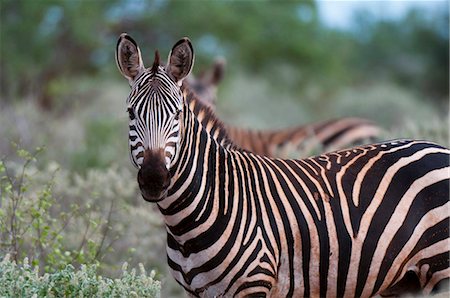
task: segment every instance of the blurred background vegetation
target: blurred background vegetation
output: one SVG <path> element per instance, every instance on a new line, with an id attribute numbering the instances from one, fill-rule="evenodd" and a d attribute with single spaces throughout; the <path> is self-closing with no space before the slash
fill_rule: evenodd
<path id="1" fill-rule="evenodd" d="M 217 56 L 225 57 L 227 64 L 224 82 L 219 86 L 218 113 L 226 122 L 253 128 L 276 128 L 345 116 L 360 116 L 372 119 L 386 130 L 384 138 L 412 137 L 433 140 L 448 147 L 449 76 L 449 1 L 371 1 L 367 2 L 263 1 L 140 1 L 114 0 L 108 1 L 0 0 L 0 157 L 9 172 L 0 171 L 2 181 L 19 176 L 28 158 L 22 154 L 17 155 L 17 146 L 31 152 L 37 147 L 45 147 L 38 157 L 31 160 L 34 170 L 26 171 L 25 182 L 40 185 L 56 185 L 42 198 L 42 187 L 30 187 L 21 195 L 31 199 L 48 201 L 57 206 L 50 221 L 59 219 L 59 214 L 81 207 L 72 220 L 79 229 L 71 225 L 61 236 L 72 240 L 57 242 L 60 258 L 47 266 L 50 270 L 62 262 L 77 262 L 76 258 L 65 257 L 64 250 L 73 256 L 74 251 L 91 241 L 92 252 L 79 262 L 98 260 L 104 273 L 113 277 L 124 260 L 134 265 L 141 261 L 148 268 L 156 268 L 167 287 L 164 249 L 165 238 L 157 212 L 139 198 L 135 181 L 135 172 L 128 160 L 127 137 L 127 117 L 124 103 L 129 91 L 128 84 L 117 71 L 114 59 L 115 44 L 120 33 L 127 32 L 139 43 L 147 66 L 151 64 L 154 50 L 158 48 L 164 57 L 179 38 L 187 36 L 192 40 L 196 54 L 195 75 L 209 67 Z M 35 258 L 45 265 L 49 250 L 33 251 Z M 12 197 L 5 190 L 5 185 L 18 188 L 18 183 L 3 184 L 0 194 L 3 202 Z M 83 229 L 93 232 L 78 241 L 73 236 Z M 0 255 L 11 249 L 6 242 L 1 242 Z M 23 257 L 31 252 L 29 246 L 23 244 Z"/>

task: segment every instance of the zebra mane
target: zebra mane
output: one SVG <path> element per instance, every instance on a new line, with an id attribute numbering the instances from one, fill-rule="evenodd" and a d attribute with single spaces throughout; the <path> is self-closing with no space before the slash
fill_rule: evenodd
<path id="1" fill-rule="evenodd" d="M 186 103 L 202 125 L 205 130 L 212 136 L 223 146 L 229 149 L 238 149 L 238 147 L 234 144 L 230 138 L 223 122 L 219 119 L 211 108 L 211 107 L 203 103 L 198 97 L 195 93 L 188 88 L 184 88 L 183 91 Z"/>

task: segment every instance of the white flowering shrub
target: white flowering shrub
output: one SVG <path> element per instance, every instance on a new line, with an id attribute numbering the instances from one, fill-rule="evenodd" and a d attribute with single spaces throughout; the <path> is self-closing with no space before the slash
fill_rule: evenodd
<path id="1" fill-rule="evenodd" d="M 96 265 L 81 265 L 80 269 L 76 270 L 73 266 L 69 264 L 63 269 L 53 273 L 47 273 L 40 275 L 38 266 L 30 266 L 26 258 L 20 266 L 10 259 L 9 253 L 0 262 L 0 297 L 160 297 L 160 282 L 154 279 L 155 274 L 152 270 L 148 275 L 143 266 L 139 266 L 140 271 L 138 274 L 135 269 L 128 271 L 126 262 L 122 269 L 122 274 L 119 278 L 113 279 L 98 275 Z"/>
<path id="2" fill-rule="evenodd" d="M 99 274 L 113 278 L 120 276 L 122 263 L 127 261 L 131 268 L 137 268 L 141 262 L 147 268 L 154 268 L 156 279 L 164 279 L 165 288 L 169 290 L 170 295 L 182 293 L 180 288 L 168 273 L 165 248 L 166 234 L 159 212 L 151 205 L 141 199 L 137 187 L 134 174 L 128 169 L 113 165 L 105 169 L 90 169 L 84 174 L 75 173 L 54 162 L 38 166 L 41 149 L 32 153 L 17 148 L 17 155 L 0 161 L 0 259 L 8 253 L 11 260 L 20 265 L 23 259 L 27 258 L 32 266 L 38 266 L 41 274 L 46 273 L 51 274 L 65 268 L 69 264 L 77 268 L 82 264 L 95 264 Z"/>

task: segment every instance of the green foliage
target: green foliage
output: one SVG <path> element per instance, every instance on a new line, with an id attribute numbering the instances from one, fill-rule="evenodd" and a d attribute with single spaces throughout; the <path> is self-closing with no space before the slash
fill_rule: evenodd
<path id="1" fill-rule="evenodd" d="M 102 35 L 106 28 L 103 23 L 105 19 L 100 16 L 113 1 L 89 1 L 89 5 L 85 5 L 83 1 L 51 1 L 1 0 L 0 5 L 1 22 L 0 31 L 1 42 L 0 53 L 1 76 L 0 83 L 2 94 L 8 97 L 26 95 L 30 93 L 36 94 L 41 105 L 46 108 L 51 108 L 54 103 L 51 84 L 61 76 L 68 75 L 94 73 L 99 69 L 96 53 L 102 43 Z M 96 34 L 92 34 L 92 30 L 97 30 Z"/>
<path id="2" fill-rule="evenodd" d="M 54 184 L 54 176 L 59 172 L 57 168 L 53 169 L 48 180 L 38 183 L 34 177 L 36 169 L 32 169 L 32 163 L 36 161 L 36 157 L 43 149 L 37 149 L 33 154 L 23 149 L 17 149 L 17 155 L 21 161 L 20 165 L 16 164 L 10 165 L 3 159 L 0 164 L 0 189 L 2 209 L 0 216 L 0 235 L 2 251 L 8 253 L 16 261 L 30 255 L 32 264 L 40 264 L 46 272 L 59 269 L 72 262 L 85 263 L 95 262 L 101 248 L 99 243 L 89 238 L 87 232 L 76 249 L 67 246 L 67 240 L 64 236 L 64 231 L 73 219 L 79 219 L 90 216 L 86 226 L 87 231 L 103 223 L 101 218 L 91 218 L 94 209 L 89 205 L 83 206 L 76 204 L 71 204 L 67 207 L 62 205 L 53 194 Z"/>
<path id="3" fill-rule="evenodd" d="M 6 255 L 0 262 L 0 296 L 3 297 L 159 297 L 160 287 L 160 282 L 154 279 L 155 274 L 152 270 L 149 275 L 141 264 L 140 267 L 140 273 L 136 273 L 135 268 L 128 272 L 126 263 L 124 264 L 121 277 L 117 279 L 112 279 L 97 275 L 97 265 L 82 265 L 78 271 L 70 264 L 58 271 L 51 273 L 46 273 L 40 276 L 38 266 L 30 266 L 27 259 L 23 259 L 22 266 L 11 260 L 10 255 Z"/>
<path id="4" fill-rule="evenodd" d="M 421 10 L 411 10 L 403 19 L 387 21 L 376 21 L 373 16 L 366 12 L 361 12 L 355 16 L 358 32 L 353 34 L 356 41 L 350 55 L 340 55 L 341 58 L 348 59 L 348 63 L 356 66 L 352 75 L 360 79 L 382 78 L 425 94 L 437 103 L 448 98 L 449 68 L 449 29 L 448 25 L 449 19 L 449 11 L 445 9 L 436 12 L 434 18 L 426 17 Z"/>
<path id="5" fill-rule="evenodd" d="M 8 100 L 31 93 L 36 95 L 41 106 L 51 108 L 61 100 L 58 83 L 65 77 L 100 74 L 104 76 L 113 74 L 117 77 L 113 55 L 115 42 L 120 32 L 128 32 L 139 41 L 147 65 L 151 63 L 152 51 L 158 48 L 166 54 L 175 40 L 188 35 L 193 41 L 196 52 L 196 71 L 209 64 L 214 57 L 220 55 L 225 56 L 229 62 L 229 69 L 232 74 L 242 71 L 252 76 L 262 76 L 272 81 L 272 88 L 289 89 L 292 96 L 309 84 L 320 80 L 323 89 L 331 90 L 341 85 L 366 84 L 382 78 L 422 94 L 431 95 L 436 103 L 445 105 L 448 94 L 449 68 L 448 51 L 449 47 L 448 10 L 444 8 L 431 16 L 425 16 L 419 11 L 412 11 L 401 19 L 396 20 L 384 19 L 380 21 L 365 11 L 355 16 L 354 29 L 350 31 L 339 31 L 324 27 L 320 21 L 318 8 L 314 1 L 132 1 L 123 0 L 105 1 L 48 1 L 2 0 L 0 4 L 1 21 L 0 78 L 1 94 Z M 290 72 L 282 74 L 287 67 Z"/>
<path id="6" fill-rule="evenodd" d="M 118 123 L 116 120 L 105 118 L 96 118 L 86 122 L 84 127 L 85 135 L 85 142 L 83 147 L 79 151 L 74 153 L 73 157 L 72 167 L 78 171 L 89 168 L 104 168 L 110 165 L 111 162 L 116 158 L 115 154 L 115 150 L 112 145 L 117 141 L 117 131 L 120 131 L 123 127 L 122 123 Z M 108 146 L 104 147 L 106 143 Z"/>
<path id="7" fill-rule="evenodd" d="M 116 263 L 107 263 L 101 262 L 105 255 L 111 253 L 112 245 L 122 234 L 123 226 L 116 224 L 117 216 L 113 216 L 122 208 L 125 208 L 123 199 L 131 197 L 134 192 L 133 187 L 127 189 L 123 184 L 122 178 L 110 169 L 104 174 L 97 171 L 89 171 L 86 177 L 78 175 L 72 175 L 61 169 L 56 164 L 51 163 L 43 170 L 39 170 L 35 167 L 36 157 L 41 150 L 31 153 L 23 149 L 17 149 L 18 162 L 2 160 L 0 164 L 0 193 L 1 197 L 0 222 L 0 241 L 1 254 L 9 253 L 16 263 L 25 257 L 29 257 L 32 264 L 39 264 L 42 269 L 48 272 L 64 268 L 68 264 L 98 263 L 104 269 L 117 267 Z M 120 196 L 118 201 L 116 195 Z"/>
<path id="8" fill-rule="evenodd" d="M 166 273 L 165 245 L 163 240 L 165 233 L 162 227 L 160 218 L 150 209 L 141 208 L 136 202 L 137 187 L 134 176 L 129 170 L 111 166 L 105 169 L 87 169 L 84 174 L 68 171 L 61 166 L 51 161 L 38 168 L 37 164 L 46 151 L 41 149 L 31 152 L 15 146 L 17 155 L 4 158 L 0 163 L 0 252 L 0 256 L 7 254 L 18 264 L 26 257 L 33 266 L 38 265 L 41 271 L 51 274 L 65 268 L 69 263 L 75 267 L 85 264 L 95 264 L 102 275 L 116 278 L 123 262 L 127 260 L 133 268 L 144 262 L 145 268 L 156 268 L 161 272 Z"/>

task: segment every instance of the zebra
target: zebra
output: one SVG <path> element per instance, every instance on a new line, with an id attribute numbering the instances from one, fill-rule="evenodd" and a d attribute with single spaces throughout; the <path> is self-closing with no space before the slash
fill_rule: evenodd
<path id="1" fill-rule="evenodd" d="M 192 99 L 193 93 L 182 92 L 180 86 L 193 67 L 194 51 L 188 38 L 180 39 L 171 49 L 166 67 L 162 67 L 157 51 L 152 68 L 145 68 L 136 42 L 124 32 L 119 38 L 116 48 L 116 61 L 121 74 L 130 82 L 131 90 L 126 102 L 129 115 L 129 140 L 132 162 L 138 169 L 137 180 L 143 199 L 157 204 L 165 222 L 167 234 L 167 261 L 172 275 L 190 296 L 199 297 L 326 297 L 367 297 L 377 295 L 398 295 L 409 291 L 427 294 L 440 288 L 450 278 L 449 257 L 449 222 L 450 150 L 428 141 L 412 140 L 397 140 L 362 146 L 298 160 L 278 159 L 261 156 L 238 148 L 231 142 L 223 125 L 211 109 Z"/>
<path id="2" fill-rule="evenodd" d="M 344 117 L 325 121 L 321 121 L 309 124 L 274 130 L 257 130 L 239 127 L 228 124 L 226 127 L 228 134 L 233 143 L 241 148 L 260 155 L 275 157 L 291 157 L 295 153 L 297 158 L 299 154 L 308 155 L 317 151 L 326 152 L 345 148 L 350 145 L 358 145 L 365 142 L 377 140 L 382 133 L 382 129 L 372 121 L 367 119 L 356 117 Z M 197 94 L 196 98 L 206 105 L 215 110 L 217 98 L 218 85 L 223 78 L 225 70 L 225 59 L 219 58 L 214 63 L 212 67 L 197 77 L 190 75 L 183 82 L 183 87 Z"/>

